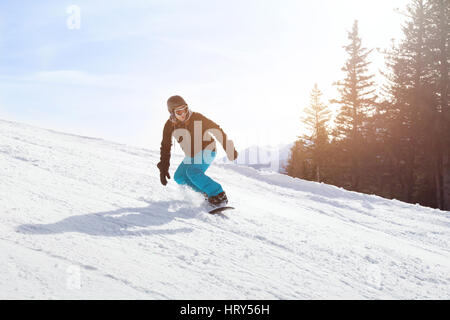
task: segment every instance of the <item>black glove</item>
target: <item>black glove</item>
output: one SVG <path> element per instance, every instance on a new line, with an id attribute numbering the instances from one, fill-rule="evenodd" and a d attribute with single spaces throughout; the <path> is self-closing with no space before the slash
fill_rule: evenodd
<path id="1" fill-rule="evenodd" d="M 162 185 L 167 185 L 167 179 L 170 179 L 170 175 L 168 171 L 168 167 L 160 165 L 162 164 L 160 163 L 158 163 L 157 167 L 159 168 L 160 172 L 160 180 Z"/>
<path id="2" fill-rule="evenodd" d="M 163 172 L 162 170 L 160 173 L 160 180 L 161 182 L 164 186 L 167 185 L 167 180 L 166 178 L 170 179 L 170 175 L 168 171 Z"/>

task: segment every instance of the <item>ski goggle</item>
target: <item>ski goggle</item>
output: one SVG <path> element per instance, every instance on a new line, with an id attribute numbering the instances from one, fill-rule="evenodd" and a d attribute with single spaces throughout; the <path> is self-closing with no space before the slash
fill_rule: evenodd
<path id="1" fill-rule="evenodd" d="M 180 116 L 186 113 L 187 113 L 188 109 L 188 106 L 186 105 L 183 106 L 178 108 L 174 110 L 174 111 L 176 115 L 180 115 Z"/>

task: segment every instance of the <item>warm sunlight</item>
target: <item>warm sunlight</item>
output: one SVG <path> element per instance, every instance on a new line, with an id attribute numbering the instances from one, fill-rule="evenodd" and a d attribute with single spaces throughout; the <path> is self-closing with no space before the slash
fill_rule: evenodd
<path id="1" fill-rule="evenodd" d="M 116 0 L 26 1 L 1 0 L 0 5 L 0 300 L 81 300 L 86 308 L 88 300 L 145 300 L 143 314 L 151 319 L 161 312 L 165 319 L 230 319 L 286 319 L 310 315 L 301 300 L 450 300 L 450 0 Z M 325 310 L 338 317 L 335 306 L 309 304 L 318 319 Z M 134 310 L 114 303 L 111 307 L 102 304 L 101 313 Z M 389 314 L 378 305 L 365 304 L 365 313 L 374 316 L 374 309 Z M 345 304 L 343 316 L 357 309 Z"/>
<path id="2" fill-rule="evenodd" d="M 386 1 L 283 1 L 283 6 L 277 1 L 237 1 L 194 1 L 188 6 L 181 1 L 166 2 L 154 1 L 109 1 L 107 7 L 96 1 L 81 2 L 75 7 L 44 1 L 24 7 L 9 1 L 1 3 L 2 45 L 0 60 L 0 115 L 42 126 L 107 138 L 134 145 L 157 147 L 161 138 L 155 131 L 166 116 L 164 106 L 166 99 L 173 94 L 183 94 L 194 109 L 221 117 L 224 127 L 233 131 L 242 148 L 265 141 L 271 144 L 289 143 L 303 131 L 299 123 L 302 109 L 308 104 L 310 89 L 317 82 L 326 102 L 336 96 L 336 90 L 331 84 L 342 77 L 341 68 L 345 58 L 344 45 L 354 20 L 360 20 L 360 35 L 366 48 L 388 48 L 391 38 L 400 36 L 403 17 L 393 10 L 397 7 L 405 8 L 406 0 Z M 381 55 L 373 51 L 371 71 L 378 75 L 378 69 L 384 67 Z M 21 24 L 20 28 L 6 27 Z"/>

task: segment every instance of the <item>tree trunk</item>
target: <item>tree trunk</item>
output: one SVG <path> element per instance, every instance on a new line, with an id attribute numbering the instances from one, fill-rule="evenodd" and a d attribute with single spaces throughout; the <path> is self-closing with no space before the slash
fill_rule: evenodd
<path id="1" fill-rule="evenodd" d="M 442 163 L 443 157 L 439 155 L 435 162 L 434 178 L 435 182 L 435 186 L 436 190 L 435 189 L 436 203 L 436 207 L 440 209 L 443 209 L 443 179 L 442 174 L 443 172 L 442 167 Z"/>
<path id="2" fill-rule="evenodd" d="M 412 194 L 413 194 L 414 178 L 414 158 L 412 159 L 408 159 L 407 162 L 406 167 L 407 165 L 406 174 L 404 188 L 404 201 L 409 203 L 413 203 Z"/>
<path id="3" fill-rule="evenodd" d="M 450 119 L 450 108 L 448 99 L 449 79 L 449 68 L 448 61 L 449 57 L 448 48 L 449 35 L 448 26 L 448 15 L 445 13 L 448 12 L 448 2 L 444 0 L 440 0 L 438 3 L 439 16 L 440 48 L 440 55 L 439 59 L 440 65 L 440 82 L 439 80 L 441 103 L 441 111 L 442 113 L 439 118 L 440 122 L 440 138 L 444 140 L 440 144 L 441 148 L 440 153 L 441 161 L 440 172 L 441 182 L 441 209 L 450 211 L 450 151 L 449 147 L 450 139 L 449 133 Z"/>
<path id="4" fill-rule="evenodd" d="M 450 153 L 448 147 L 447 147 L 443 155 L 443 205 L 442 209 L 445 210 L 450 211 Z"/>

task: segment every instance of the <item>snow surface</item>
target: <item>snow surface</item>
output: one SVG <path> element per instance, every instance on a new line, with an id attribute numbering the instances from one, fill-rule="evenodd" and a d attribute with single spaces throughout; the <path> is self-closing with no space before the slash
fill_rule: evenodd
<path id="1" fill-rule="evenodd" d="M 203 197 L 170 181 L 166 187 L 161 186 L 157 167 L 159 152 L 119 144 L 97 139 L 60 133 L 6 121 L 0 121 L 0 299 L 340 299 L 450 299 L 450 213 L 373 196 L 346 191 L 337 187 L 294 179 L 284 175 L 231 164 L 213 164 L 207 172 L 222 184 L 236 210 L 215 216 L 205 213 Z M 170 170 L 172 175 L 181 157 L 175 156 Z"/>

